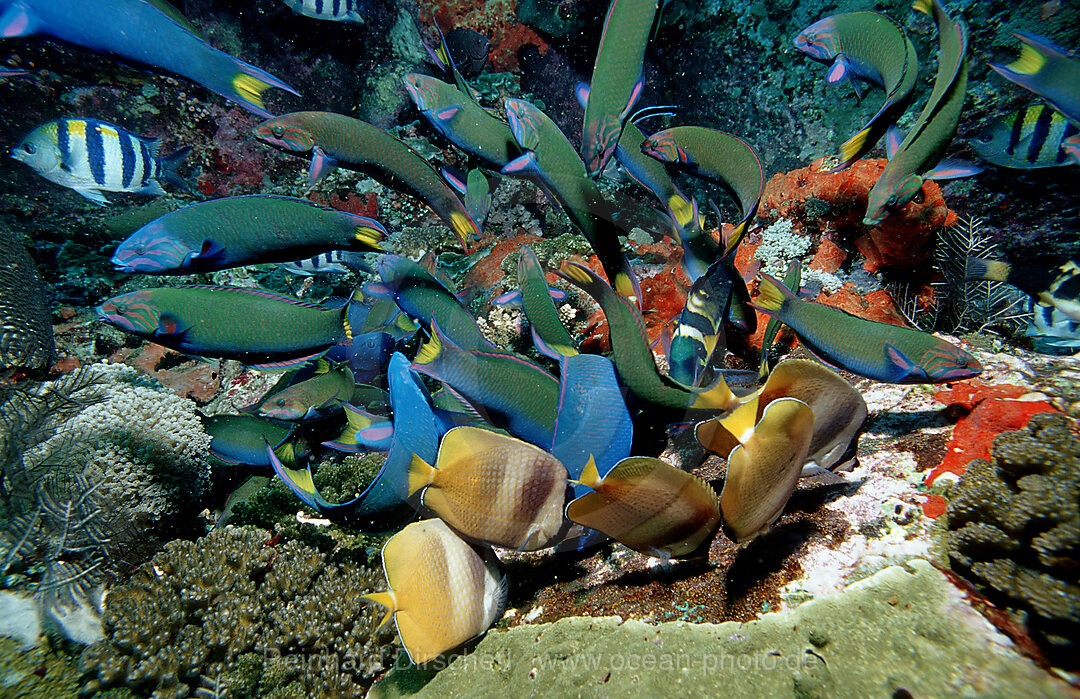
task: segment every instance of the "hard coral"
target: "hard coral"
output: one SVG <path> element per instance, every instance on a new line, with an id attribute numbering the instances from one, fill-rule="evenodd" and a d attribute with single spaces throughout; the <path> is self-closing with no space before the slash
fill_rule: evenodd
<path id="1" fill-rule="evenodd" d="M 372 678 L 394 660 L 385 650 L 394 638 L 391 629 L 375 630 L 380 613 L 359 597 L 383 585 L 379 572 L 351 563 L 339 563 L 315 549 L 293 541 L 275 545 L 268 531 L 230 527 L 216 530 L 196 542 L 174 541 L 124 585 L 113 590 L 107 599 L 104 623 L 106 639 L 87 648 L 80 659 L 81 670 L 92 675 L 86 691 L 125 685 L 158 697 L 188 696 L 209 678 L 215 687 L 231 696 L 263 694 L 274 689 L 286 696 L 362 696 Z"/>
<path id="2" fill-rule="evenodd" d="M 817 227 L 819 220 L 825 219 L 834 235 L 855 236 L 858 249 L 866 259 L 863 266 L 869 272 L 875 272 L 881 268 L 908 269 L 930 257 L 935 232 L 941 227 L 951 225 L 956 216 L 947 208 L 937 184 L 929 181 L 924 183 L 921 196 L 893 214 L 882 223 L 867 230 L 862 223 L 869 191 L 884 169 L 885 160 L 859 160 L 848 169 L 834 173 L 822 172 L 827 166 L 825 159 L 819 159 L 808 167 L 775 175 L 767 183 L 761 206 L 762 214 L 769 218 L 778 217 L 788 218 Z"/>
<path id="3" fill-rule="evenodd" d="M 960 480 L 947 511 L 950 555 L 964 575 L 989 588 L 1008 606 L 1026 613 L 1028 627 L 1052 660 L 1072 670 L 1080 668 L 1080 538 L 1080 444 L 1073 421 L 1058 413 L 1034 416 L 1024 430 L 1003 434 L 995 439 L 992 459 L 974 461 Z"/>

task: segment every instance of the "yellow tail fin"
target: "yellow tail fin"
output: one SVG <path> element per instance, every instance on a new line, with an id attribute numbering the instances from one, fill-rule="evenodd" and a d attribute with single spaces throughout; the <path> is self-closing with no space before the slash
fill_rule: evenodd
<path id="1" fill-rule="evenodd" d="M 413 362 L 419 364 L 430 364 L 437 358 L 441 350 L 442 346 L 438 335 L 433 333 L 427 343 L 426 343 L 419 348 Z"/>
<path id="2" fill-rule="evenodd" d="M 593 455 L 590 455 L 589 459 L 581 474 L 577 480 L 571 480 L 572 483 L 580 484 L 596 490 L 602 485 L 603 481 L 598 472 Z"/>
<path id="3" fill-rule="evenodd" d="M 680 227 L 685 228 L 693 219 L 693 203 L 680 195 L 672 195 L 668 201 L 668 205 L 676 222 Z"/>
<path id="4" fill-rule="evenodd" d="M 912 9 L 927 14 L 931 14 L 932 10 L 933 0 L 915 0 L 912 6 Z"/>
<path id="5" fill-rule="evenodd" d="M 1046 56 L 1038 50 L 1028 44 L 1022 46 L 1020 56 L 1012 63 L 1006 67 L 1015 72 L 1027 75 L 1033 75 L 1039 72 L 1043 67 L 1047 60 Z"/>
<path id="6" fill-rule="evenodd" d="M 413 454 L 408 471 L 408 494 L 410 497 L 419 490 L 429 485 L 432 481 L 436 472 L 434 468 L 416 454 Z"/>
<path id="7" fill-rule="evenodd" d="M 261 94 L 272 86 L 260 79 L 244 73 L 237 73 L 232 80 L 232 86 L 237 95 L 257 106 L 261 109 L 266 109 L 261 98 Z"/>
<path id="8" fill-rule="evenodd" d="M 379 251 L 384 249 L 378 244 L 382 239 L 382 232 L 377 229 L 365 226 L 358 226 L 355 230 L 355 239 Z"/>
<path id="9" fill-rule="evenodd" d="M 843 162 L 850 161 L 858 154 L 865 144 L 870 132 L 870 128 L 864 128 L 853 136 L 841 146 L 841 158 Z"/>
<path id="10" fill-rule="evenodd" d="M 396 600 L 392 592 L 378 592 L 361 596 L 361 599 L 366 599 L 387 608 L 388 609 L 377 628 L 380 628 L 386 624 L 397 610 L 396 605 Z"/>
<path id="11" fill-rule="evenodd" d="M 755 299 L 754 303 L 761 308 L 770 311 L 778 311 L 782 308 L 786 298 L 784 291 L 777 281 L 767 275 L 763 275 L 759 284 L 759 296 Z"/>

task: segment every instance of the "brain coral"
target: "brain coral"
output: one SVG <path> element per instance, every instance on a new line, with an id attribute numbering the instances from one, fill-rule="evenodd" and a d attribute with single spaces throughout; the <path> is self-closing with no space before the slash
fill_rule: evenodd
<path id="1" fill-rule="evenodd" d="M 373 678 L 393 661 L 393 627 L 375 630 L 382 613 L 359 597 L 383 586 L 380 572 L 349 562 L 339 563 L 315 549 L 293 541 L 277 544 L 264 529 L 225 527 L 194 542 L 172 541 L 128 582 L 108 594 L 104 618 L 105 640 L 86 648 L 80 660 L 81 670 L 92 675 L 85 691 L 123 685 L 157 698 L 186 696 L 209 684 L 219 696 L 262 696 L 274 689 L 272 696 L 361 697 Z"/>
<path id="2" fill-rule="evenodd" d="M 1073 421 L 1059 413 L 1036 414 L 1022 431 L 1004 433 L 995 439 L 990 463 L 980 459 L 972 462 L 956 486 L 955 495 L 948 508 L 950 555 L 964 574 L 995 591 L 1007 606 L 1024 611 L 1028 627 L 1052 660 L 1074 669 L 1080 666 L 1080 478 L 1080 441 L 1073 431 Z"/>

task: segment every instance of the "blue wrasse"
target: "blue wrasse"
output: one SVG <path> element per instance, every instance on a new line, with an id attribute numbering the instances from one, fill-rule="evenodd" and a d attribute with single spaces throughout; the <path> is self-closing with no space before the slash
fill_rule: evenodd
<path id="1" fill-rule="evenodd" d="M 615 367 L 624 385 L 637 400 L 647 405 L 670 411 L 711 410 L 728 410 L 736 406 L 739 400 L 732 393 L 722 377 L 712 386 L 700 389 L 686 387 L 660 372 L 650 348 L 640 312 L 587 267 L 573 262 L 564 262 L 557 274 L 589 294 L 601 307 L 608 322 Z"/>
<path id="2" fill-rule="evenodd" d="M 544 113 L 529 102 L 518 99 L 507 99 L 505 105 L 510 128 L 518 144 L 527 152 L 502 168 L 502 174 L 529 179 L 542 189 L 551 201 L 559 205 L 577 229 L 586 237 L 600 261 L 609 280 L 618 293 L 640 306 L 640 290 L 637 278 L 619 243 L 619 229 L 614 220 L 615 207 L 603 197 L 595 183 L 589 178 L 584 164 L 573 146 L 555 123 Z"/>
<path id="3" fill-rule="evenodd" d="M 352 339 L 347 316 L 347 302 L 328 308 L 254 289 L 217 286 L 188 286 L 144 289 L 110 298 L 95 309 L 99 317 L 114 326 L 175 350 L 196 356 L 235 359 L 256 368 L 277 369 L 300 364 L 316 357 L 332 346 Z"/>
<path id="4" fill-rule="evenodd" d="M 1045 99 L 1075 124 L 1080 126 L 1080 58 L 1070 55 L 1044 38 L 1025 32 L 1013 32 L 1014 36 L 1022 42 L 1021 55 L 1012 63 L 1005 65 L 990 63 L 990 67 L 1007 79 L 1028 89 Z"/>
<path id="5" fill-rule="evenodd" d="M 487 422 L 543 449 L 551 449 L 559 396 L 559 380 L 528 360 L 508 352 L 496 351 L 468 351 L 456 345 L 433 323 L 431 339 L 418 350 L 413 365 L 414 369 L 441 381 L 459 397 L 468 402 Z"/>
<path id="6" fill-rule="evenodd" d="M 780 282 L 767 274 L 763 274 L 755 307 L 791 327 L 803 345 L 817 358 L 825 363 L 868 378 L 888 383 L 935 383 L 969 378 L 980 373 L 982 368 L 977 359 L 960 347 L 920 331 L 860 318 L 836 308 L 800 299 Z"/>
<path id="7" fill-rule="evenodd" d="M 646 46 L 657 16 L 659 0 L 612 0 L 605 21 L 589 87 L 578 89 L 587 91 L 581 148 L 581 156 L 591 177 L 597 176 L 604 168 L 618 144 L 623 126 L 642 92 L 644 81 L 642 71 Z"/>
<path id="8" fill-rule="evenodd" d="M 254 129 L 258 139 L 281 150 L 303 156 L 311 155 L 308 179 L 312 185 L 339 165 L 369 174 L 389 186 L 417 197 L 431 208 L 456 234 L 465 248 L 467 239 L 480 237 L 479 228 L 460 199 L 430 164 L 403 142 L 376 126 L 347 116 L 326 112 L 307 111 L 287 114 L 267 120 Z"/>
<path id="9" fill-rule="evenodd" d="M 394 424 L 390 418 L 372 413 L 348 403 L 342 403 L 348 422 L 342 433 L 334 440 L 321 442 L 323 445 L 344 452 L 388 451 L 393 444 Z"/>
<path id="10" fill-rule="evenodd" d="M 429 462 L 435 460 L 438 451 L 439 431 L 427 393 L 410 367 L 408 359 L 400 353 L 394 353 L 387 374 L 393 411 L 396 419 L 390 448 L 383 466 L 373 481 L 358 497 L 343 503 L 331 503 L 321 496 L 315 486 L 309 469 L 299 470 L 286 467 L 267 446 L 271 463 L 276 473 L 306 505 L 327 518 L 365 532 L 381 532 L 396 528 L 416 515 L 415 510 L 408 502 L 408 473 L 414 454 Z"/>
<path id="11" fill-rule="evenodd" d="M 522 152 L 505 121 L 495 116 L 453 85 L 433 77 L 410 72 L 403 79 L 406 88 L 416 107 L 430 124 L 449 141 L 462 150 L 478 158 L 482 165 L 494 170 L 499 170 Z"/>
<path id="12" fill-rule="evenodd" d="M 372 252 L 382 250 L 378 245 L 387 232 L 379 222 L 366 217 L 322 207 L 304 200 L 281 196 L 257 195 L 229 197 L 193 204 L 164 215 L 139 229 L 119 245 L 111 260 L 120 271 L 162 274 L 191 274 L 253 264 L 294 261 L 333 250 Z"/>
<path id="13" fill-rule="evenodd" d="M 42 124 L 25 137 L 12 149 L 11 157 L 29 166 L 44 178 L 73 190 L 85 198 L 102 205 L 110 203 L 101 192 L 133 192 L 155 196 L 166 194 L 158 181 L 163 180 L 184 191 L 188 187 L 174 170 L 192 150 L 187 146 L 166 157 L 158 157 L 159 140 L 139 137 L 115 125 L 89 118 L 64 118 Z"/>
<path id="14" fill-rule="evenodd" d="M 888 163 L 869 193 L 866 213 L 863 220 L 865 225 L 875 225 L 911 201 L 921 189 L 925 178 L 944 175 L 934 172 L 956 132 L 966 93 L 968 70 L 966 55 L 967 47 L 967 32 L 965 26 L 950 17 L 939 0 L 916 0 L 913 9 L 932 15 L 939 31 L 938 69 L 933 89 L 916 123 L 890 157 Z M 950 176 L 973 174 L 971 168 L 950 174 Z"/>
<path id="15" fill-rule="evenodd" d="M 429 330 L 433 323 L 437 323 L 444 333 L 457 345 L 468 350 L 487 350 L 496 349 L 494 345 L 483 336 L 474 318 L 455 294 L 440 282 L 420 264 L 404 257 L 386 254 L 381 257 L 377 265 L 382 282 L 365 286 L 365 292 L 393 300 L 403 311 Z"/>
<path id="16" fill-rule="evenodd" d="M 918 72 L 918 61 L 914 47 L 900 24 L 888 16 L 872 11 L 859 11 L 831 16 L 818 21 L 798 34 L 794 40 L 794 46 L 818 61 L 831 62 L 826 81 L 833 83 L 846 79 L 869 82 L 883 87 L 886 93 L 885 101 L 875 115 L 851 138 L 841 146 L 841 163 L 831 171 L 844 169 L 867 153 L 885 134 L 889 126 L 901 116 L 911 102 Z"/>
<path id="17" fill-rule="evenodd" d="M 979 157 L 999 166 L 1020 169 L 1031 169 L 1063 166 L 1071 163 L 1067 149 L 1067 141 L 1080 135 L 1080 127 L 1070 121 L 1059 112 L 1045 104 L 1035 104 L 1012 112 L 996 120 L 969 142 Z"/>
<path id="18" fill-rule="evenodd" d="M 753 148 L 740 138 L 717 130 L 693 126 L 680 126 L 657 132 L 647 138 L 641 147 L 643 152 L 664 162 L 679 164 L 699 176 L 715 181 L 728 188 L 740 205 L 742 217 L 725 239 L 724 254 L 735 249 L 756 213 L 765 185 L 765 177 L 762 163 Z"/>
<path id="19" fill-rule="evenodd" d="M 191 80 L 263 117 L 271 116 L 262 103 L 261 94 L 270 87 L 283 89 L 294 94 L 299 94 L 275 76 L 214 48 L 152 3 L 141 0 L 96 0 L 89 2 L 74 0 L 0 0 L 0 38 L 42 34 L 73 44 L 167 71 Z"/>
<path id="20" fill-rule="evenodd" d="M 591 460 L 598 472 L 605 474 L 619 462 L 629 456 L 633 437 L 633 423 L 611 360 L 600 355 L 580 354 L 564 357 L 560 362 L 560 391 L 551 453 L 567 468 L 570 478 L 577 480 Z M 577 496 L 583 495 L 589 491 L 588 486 L 578 483 L 573 487 Z"/>

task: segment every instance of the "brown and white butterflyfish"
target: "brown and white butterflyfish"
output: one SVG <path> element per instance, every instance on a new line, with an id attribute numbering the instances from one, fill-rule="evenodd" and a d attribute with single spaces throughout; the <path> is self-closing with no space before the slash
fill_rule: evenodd
<path id="1" fill-rule="evenodd" d="M 546 451 L 516 438 L 476 427 L 464 426 L 450 430 L 442 439 L 434 468 L 415 455 L 409 469 L 409 495 L 423 489 L 423 504 L 468 539 L 517 550 L 535 550 L 554 544 L 568 524 L 563 517 L 569 476 L 563 464 Z"/>
<path id="2" fill-rule="evenodd" d="M 363 597 L 390 609 L 382 621 L 383 625 L 393 616 L 402 643 L 411 661 L 417 664 L 428 662 L 484 633 L 502 613 L 506 597 L 506 582 L 498 570 L 491 550 L 474 546 L 464 541 L 440 519 L 430 519 L 410 524 L 386 542 L 382 551 L 383 569 L 390 591 L 368 594 Z"/>
<path id="3" fill-rule="evenodd" d="M 594 490 L 576 499 L 568 505 L 565 516 L 573 522 L 598 530 L 634 550 L 658 558 L 686 557 L 698 552 L 719 526 L 720 513 L 716 493 L 706 482 L 659 459 L 647 457 L 631 457 L 621 461 L 602 479 L 592 459 L 587 463 L 579 482 Z"/>

